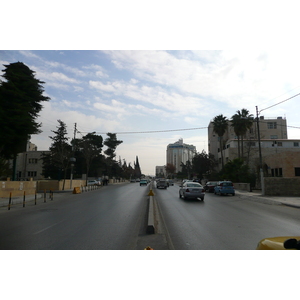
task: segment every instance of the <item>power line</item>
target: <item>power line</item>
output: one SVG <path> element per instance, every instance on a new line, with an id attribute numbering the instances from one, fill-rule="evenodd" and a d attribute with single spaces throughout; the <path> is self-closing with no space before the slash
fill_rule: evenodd
<path id="1" fill-rule="evenodd" d="M 266 108 L 259 111 L 259 115 L 263 110 L 265 110 L 278 105 L 291 99 L 299 95 L 300 95 L 300 93 L 297 94 L 289 98 L 277 103 Z"/>
<path id="2" fill-rule="evenodd" d="M 193 128 L 179 129 L 163 130 L 151 131 L 147 131 L 131 132 L 117 132 L 115 133 L 119 135 L 122 134 L 137 134 L 154 133 L 167 132 L 182 131 L 197 130 L 201 129 L 205 129 L 209 128 L 207 126 L 205 127 Z M 105 134 L 108 132 L 95 132 L 98 134 Z M 81 130 L 81 133 L 89 133 L 87 132 L 82 132 Z"/>

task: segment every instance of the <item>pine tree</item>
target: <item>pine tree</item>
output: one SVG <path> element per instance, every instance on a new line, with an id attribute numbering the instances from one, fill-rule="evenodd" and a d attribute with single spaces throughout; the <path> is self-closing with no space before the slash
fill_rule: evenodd
<path id="1" fill-rule="evenodd" d="M 43 82 L 34 77 L 34 71 L 30 70 L 26 65 L 21 62 L 18 62 L 5 65 L 6 69 L 2 70 L 5 74 L 1 76 L 6 80 L 0 82 L 0 157 L 7 159 L 14 159 L 13 174 L 13 180 L 15 180 L 15 169 L 16 157 L 18 153 L 26 151 L 26 145 L 31 135 L 40 133 L 41 124 L 37 123 L 36 120 L 38 114 L 42 108 L 41 102 L 50 100 L 50 98 L 43 95 Z"/>
<path id="2" fill-rule="evenodd" d="M 0 82 L 0 126 L 1 130 L 0 137 L 0 156 L 8 159 L 16 157 L 17 154 L 26 150 L 26 145 L 30 135 L 40 133 L 41 124 L 37 123 L 36 120 L 38 114 L 42 108 L 41 101 L 48 101 L 50 98 L 43 95 L 43 90 L 42 86 L 43 82 L 34 77 L 34 71 L 30 70 L 26 65 L 20 62 L 3 65 L 7 68 L 1 71 L 5 72 L 2 76 L 5 80 Z"/>

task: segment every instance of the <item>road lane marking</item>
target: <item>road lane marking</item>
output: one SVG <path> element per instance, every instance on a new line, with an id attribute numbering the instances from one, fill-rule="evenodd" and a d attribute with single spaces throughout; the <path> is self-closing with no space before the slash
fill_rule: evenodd
<path id="1" fill-rule="evenodd" d="M 33 233 L 34 234 L 38 234 L 49 229 L 58 224 L 64 222 L 62 221 L 55 223 L 37 232 Z"/>

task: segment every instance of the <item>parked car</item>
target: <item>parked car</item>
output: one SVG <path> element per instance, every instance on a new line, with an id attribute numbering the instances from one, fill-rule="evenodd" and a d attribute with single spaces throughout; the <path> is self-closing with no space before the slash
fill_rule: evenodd
<path id="1" fill-rule="evenodd" d="M 142 185 L 146 185 L 147 187 L 148 181 L 145 179 L 141 179 L 140 182 L 140 187 Z"/>
<path id="2" fill-rule="evenodd" d="M 189 199 L 187 198 L 201 199 L 202 202 L 204 200 L 205 192 L 204 187 L 200 184 L 195 182 L 191 182 L 187 181 L 180 186 L 179 195 L 180 198 Z"/>
<path id="3" fill-rule="evenodd" d="M 88 180 L 87 185 L 99 185 L 99 181 L 95 180 Z"/>
<path id="4" fill-rule="evenodd" d="M 215 186 L 214 191 L 215 194 L 224 195 L 232 194 L 234 197 L 235 193 L 235 190 L 232 182 L 230 181 L 219 181 L 217 185 Z"/>
<path id="5" fill-rule="evenodd" d="M 165 179 L 161 179 L 157 181 L 156 186 L 158 188 L 162 188 L 166 189 L 168 186 L 167 181 Z"/>
<path id="6" fill-rule="evenodd" d="M 219 183 L 216 181 L 209 181 L 211 182 L 207 182 L 204 187 L 206 192 L 214 192 L 214 190 L 215 186 Z"/>

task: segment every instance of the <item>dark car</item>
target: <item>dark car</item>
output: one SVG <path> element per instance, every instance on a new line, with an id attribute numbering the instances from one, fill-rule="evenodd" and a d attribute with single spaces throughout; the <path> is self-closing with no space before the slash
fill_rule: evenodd
<path id="1" fill-rule="evenodd" d="M 216 181 L 210 181 L 206 183 L 204 187 L 205 191 L 208 192 L 214 192 L 214 190 L 215 186 L 219 183 Z"/>

